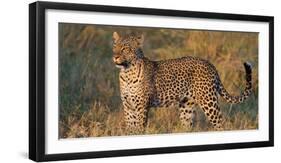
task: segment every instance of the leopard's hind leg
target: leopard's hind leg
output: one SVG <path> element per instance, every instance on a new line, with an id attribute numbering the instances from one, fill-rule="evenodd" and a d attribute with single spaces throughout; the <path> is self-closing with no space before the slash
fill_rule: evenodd
<path id="1" fill-rule="evenodd" d="M 216 93 L 209 92 L 209 93 L 202 96 L 204 97 L 200 102 L 200 106 L 202 109 L 204 113 L 209 121 L 213 126 L 216 130 L 222 130 L 222 114 L 218 105 L 218 98 L 216 94 Z"/>
<path id="2" fill-rule="evenodd" d="M 186 98 L 184 98 L 184 99 L 180 101 L 179 106 L 179 111 L 180 116 L 179 116 L 182 127 L 186 130 L 189 131 L 191 130 L 193 126 L 194 114 L 194 106 L 195 104 L 193 100 L 189 100 Z"/>

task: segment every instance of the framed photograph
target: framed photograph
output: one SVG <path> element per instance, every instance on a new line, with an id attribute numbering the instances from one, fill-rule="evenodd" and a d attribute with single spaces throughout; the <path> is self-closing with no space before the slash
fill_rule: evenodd
<path id="1" fill-rule="evenodd" d="M 47 2 L 36 2 L 29 5 L 29 158 L 35 161 L 45 161 L 122 156 L 214 150 L 273 146 L 273 88 L 274 18 L 270 16 L 246 15 L 142 8 Z"/>

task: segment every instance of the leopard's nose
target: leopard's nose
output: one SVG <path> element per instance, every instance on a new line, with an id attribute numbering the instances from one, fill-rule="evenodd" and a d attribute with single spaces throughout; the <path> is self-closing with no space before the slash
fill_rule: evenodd
<path id="1" fill-rule="evenodd" d="M 114 56 L 113 59 L 114 63 L 115 62 L 121 57 L 118 56 Z"/>

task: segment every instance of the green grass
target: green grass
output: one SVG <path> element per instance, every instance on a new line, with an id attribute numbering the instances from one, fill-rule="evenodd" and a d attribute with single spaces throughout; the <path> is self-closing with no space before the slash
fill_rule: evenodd
<path id="1" fill-rule="evenodd" d="M 152 60 L 162 60 L 181 57 L 189 55 L 199 57 L 207 60 L 214 64 L 218 71 L 225 88 L 233 95 L 239 95 L 244 88 L 245 84 L 243 62 L 248 61 L 253 64 L 253 93 L 248 100 L 241 104 L 233 105 L 228 104 L 220 99 L 220 106 L 225 120 L 224 125 L 224 130 L 258 129 L 258 33 L 223 32 L 167 29 L 118 27 L 89 25 L 69 24 L 59 24 L 59 30 L 59 116 L 59 136 L 62 138 L 67 138 L 99 136 L 113 136 L 124 135 L 123 129 L 124 125 L 122 118 L 122 108 L 119 89 L 118 70 L 112 62 L 112 35 L 113 31 L 117 31 L 122 34 L 136 32 L 140 32 L 145 35 L 144 50 L 145 56 Z M 148 125 L 146 131 L 147 134 L 152 134 L 184 132 L 179 124 L 178 117 L 178 113 L 176 108 L 152 108 L 149 113 Z M 200 109 L 196 108 L 195 126 L 192 131 L 193 132 L 213 130 Z"/>

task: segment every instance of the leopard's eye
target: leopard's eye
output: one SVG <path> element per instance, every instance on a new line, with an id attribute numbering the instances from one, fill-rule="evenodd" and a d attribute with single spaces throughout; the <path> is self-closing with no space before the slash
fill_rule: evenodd
<path id="1" fill-rule="evenodd" d="M 125 53 L 129 53 L 131 51 L 127 48 L 123 51 L 125 51 Z"/>
<path id="2" fill-rule="evenodd" d="M 121 51 L 121 53 L 129 53 L 131 51 L 127 48 L 122 48 Z"/>

